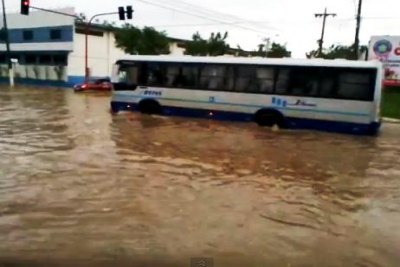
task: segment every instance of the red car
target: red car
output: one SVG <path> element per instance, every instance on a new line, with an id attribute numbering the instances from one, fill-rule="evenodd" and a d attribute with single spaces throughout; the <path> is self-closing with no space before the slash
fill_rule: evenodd
<path id="1" fill-rule="evenodd" d="M 90 81 L 86 83 L 78 84 L 74 86 L 74 90 L 75 92 L 90 91 L 111 91 L 112 87 L 112 85 L 110 79 L 106 78 L 102 78 L 104 79 L 97 79 L 93 81 Z"/>

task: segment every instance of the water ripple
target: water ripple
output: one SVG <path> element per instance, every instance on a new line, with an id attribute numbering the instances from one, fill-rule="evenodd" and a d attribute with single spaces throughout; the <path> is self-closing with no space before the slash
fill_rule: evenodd
<path id="1" fill-rule="evenodd" d="M 400 247 L 398 224 L 400 220 L 400 126 L 385 124 L 383 134 L 378 138 L 349 136 L 306 131 L 270 131 L 251 124 L 220 122 L 193 119 L 173 118 L 126 113 L 111 115 L 108 110 L 110 96 L 102 94 L 75 94 L 69 90 L 20 88 L 12 90 L 1 88 L 0 94 L 0 262 L 39 261 L 70 259 L 91 261 L 95 258 L 125 263 L 140 255 L 154 263 L 154 258 L 163 258 L 167 262 L 187 263 L 190 257 L 208 256 L 224 266 L 396 266 L 400 258 L 396 248 Z"/>

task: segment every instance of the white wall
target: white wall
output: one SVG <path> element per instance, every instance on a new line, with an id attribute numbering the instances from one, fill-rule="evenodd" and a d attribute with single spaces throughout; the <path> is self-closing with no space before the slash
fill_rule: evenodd
<path id="1" fill-rule="evenodd" d="M 55 66 L 35 65 L 21 65 L 17 64 L 15 67 L 15 77 L 25 78 L 54 81 L 67 81 L 67 68 L 66 66 L 60 69 L 55 69 L 60 67 Z M 8 68 L 7 64 L 0 64 L 0 77 L 8 77 Z"/>
<path id="2" fill-rule="evenodd" d="M 110 76 L 112 71 L 112 66 L 116 60 L 126 54 L 120 49 L 115 47 L 115 39 L 113 33 L 105 33 L 102 37 L 88 35 L 88 66 L 91 71 L 91 76 Z M 84 76 L 84 71 L 85 63 L 84 59 L 85 53 L 85 35 L 74 33 L 74 37 L 73 52 L 69 54 L 68 65 L 68 75 L 73 76 Z"/>
<path id="3" fill-rule="evenodd" d="M 185 49 L 183 48 L 178 47 L 178 44 L 175 42 L 174 42 L 170 44 L 170 54 L 176 56 L 180 56 L 184 55 Z"/>
<path id="4" fill-rule="evenodd" d="M 100 77 L 111 76 L 112 67 L 116 60 L 124 56 L 125 52 L 115 46 L 115 40 L 114 33 L 105 31 L 103 37 L 88 35 L 88 66 L 90 69 L 91 76 Z M 84 76 L 85 60 L 84 62 L 85 48 L 85 35 L 83 34 L 74 33 L 73 52 L 69 54 L 68 65 L 68 76 Z M 170 44 L 170 55 L 184 55 L 184 48 L 180 48 L 175 42 Z"/>
<path id="5" fill-rule="evenodd" d="M 10 46 L 10 50 L 13 51 L 72 51 L 73 47 L 73 43 L 71 42 L 50 42 L 48 43 L 11 43 Z M 6 45 L 4 44 L 0 44 L 0 51 L 5 51 L 6 49 Z"/>
<path id="6" fill-rule="evenodd" d="M 65 16 L 57 14 L 38 10 L 34 10 L 30 9 L 30 12 L 28 16 L 17 13 L 7 14 L 7 24 L 8 28 L 13 29 L 19 29 L 24 28 L 22 29 L 32 28 L 54 26 L 74 25 L 74 17 Z M 67 8 L 59 9 L 55 10 L 58 11 L 69 14 L 75 14 L 74 8 Z M 0 23 L 0 28 L 3 27 L 3 21 L 1 18 Z M 15 1 L 19 4 L 20 1 Z"/>
<path id="7" fill-rule="evenodd" d="M 25 29 L 45 27 L 68 26 L 74 26 L 74 18 L 72 17 L 57 14 L 41 11 L 34 11 L 31 9 L 28 16 L 18 13 L 6 14 L 7 18 L 7 25 L 9 29 Z M 58 50 L 67 51 L 71 51 L 73 47 L 72 46 L 72 40 L 67 42 L 52 42 L 46 43 L 42 42 L 34 43 L 27 42 L 23 43 L 10 43 L 10 49 L 16 51 L 60 51 Z M 74 8 L 66 8 L 57 10 L 68 14 L 74 14 Z M 0 44 L 0 51 L 6 51 L 6 44 Z M 2 19 L 0 19 L 0 28 L 2 28 L 4 23 Z"/>

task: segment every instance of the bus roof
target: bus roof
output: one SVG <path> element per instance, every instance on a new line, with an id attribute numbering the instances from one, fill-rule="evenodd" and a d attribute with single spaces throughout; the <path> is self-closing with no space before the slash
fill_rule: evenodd
<path id="1" fill-rule="evenodd" d="M 367 68 L 378 68 L 381 66 L 381 62 L 375 60 L 371 61 L 357 61 L 341 59 L 328 60 L 324 59 L 304 59 L 282 58 L 272 58 L 250 57 L 227 57 L 221 56 L 213 57 L 191 56 L 178 56 L 164 55 L 154 56 L 132 55 L 128 55 L 118 59 L 117 62 L 128 61 L 143 61 L 166 62 L 195 63 L 206 63 L 229 64 L 244 64 L 267 65 L 275 65 L 298 66 L 332 67 Z"/>

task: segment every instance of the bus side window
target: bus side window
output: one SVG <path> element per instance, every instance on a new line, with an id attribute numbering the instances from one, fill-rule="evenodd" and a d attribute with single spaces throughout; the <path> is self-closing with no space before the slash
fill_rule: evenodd
<path id="1" fill-rule="evenodd" d="M 118 82 L 121 82 L 131 84 L 137 84 L 138 80 L 138 71 L 139 71 L 137 66 L 123 66 L 125 67 L 121 67 L 118 72 Z"/>
<path id="2" fill-rule="evenodd" d="M 166 86 L 171 87 L 175 86 L 175 82 L 176 78 L 179 74 L 179 66 L 174 64 L 172 64 L 167 67 L 166 78 L 167 79 Z"/>
<path id="3" fill-rule="evenodd" d="M 370 83 L 371 76 L 368 72 L 354 71 L 349 71 L 345 72 L 339 74 L 338 81 L 339 82 L 338 86 L 338 90 L 337 94 L 339 98 L 359 100 L 373 100 L 373 88 L 371 88 L 371 81 Z"/>
<path id="4" fill-rule="evenodd" d="M 127 73 L 126 68 L 121 68 L 118 72 L 118 82 L 126 82 L 127 80 Z"/>
<path id="5" fill-rule="evenodd" d="M 163 86 L 166 84 L 167 80 L 167 78 L 165 74 L 165 71 L 162 64 L 160 63 L 150 63 L 146 66 L 148 67 L 147 74 L 147 85 L 150 86 Z"/>
<path id="6" fill-rule="evenodd" d="M 256 71 L 255 67 L 249 66 L 240 66 L 236 69 L 237 71 L 235 84 L 235 88 L 234 91 L 241 92 L 249 92 L 249 93 L 253 92 L 257 92 L 256 75 Z"/>
<path id="7" fill-rule="evenodd" d="M 291 69 L 290 76 L 290 80 L 287 94 L 298 96 L 316 96 L 318 92 L 318 83 L 319 85 L 318 76 L 319 68 L 301 67 L 295 67 Z"/>
<path id="8" fill-rule="evenodd" d="M 275 92 L 277 94 L 283 94 L 283 95 L 287 94 L 288 85 L 289 81 L 289 77 L 290 69 L 288 68 L 280 68 L 278 71 L 277 75 L 276 75 L 277 77 L 275 87 L 276 85 Z"/>
<path id="9" fill-rule="evenodd" d="M 180 78 L 182 82 L 184 87 L 191 88 L 197 87 L 198 85 L 198 71 L 199 71 L 197 66 L 193 64 L 186 64 L 188 65 L 183 65 L 181 69 Z"/>
<path id="10" fill-rule="evenodd" d="M 211 65 L 209 66 L 204 66 L 201 71 L 200 78 L 200 84 L 202 89 L 209 90 L 224 90 L 224 82 L 225 66 Z"/>
<path id="11" fill-rule="evenodd" d="M 235 83 L 236 71 L 234 66 L 227 66 L 225 78 L 225 90 L 228 91 L 233 91 L 235 87 Z"/>
<path id="12" fill-rule="evenodd" d="M 259 89 L 259 93 L 273 93 L 274 85 L 274 68 L 270 67 L 258 67 L 256 71 L 256 76 L 258 83 Z"/>
<path id="13" fill-rule="evenodd" d="M 331 98 L 335 96 L 336 92 L 335 92 L 337 87 L 336 83 L 337 79 L 337 72 L 335 69 L 329 68 L 325 68 L 321 70 L 320 75 L 320 87 L 318 96 L 320 97 L 327 98 Z"/>

